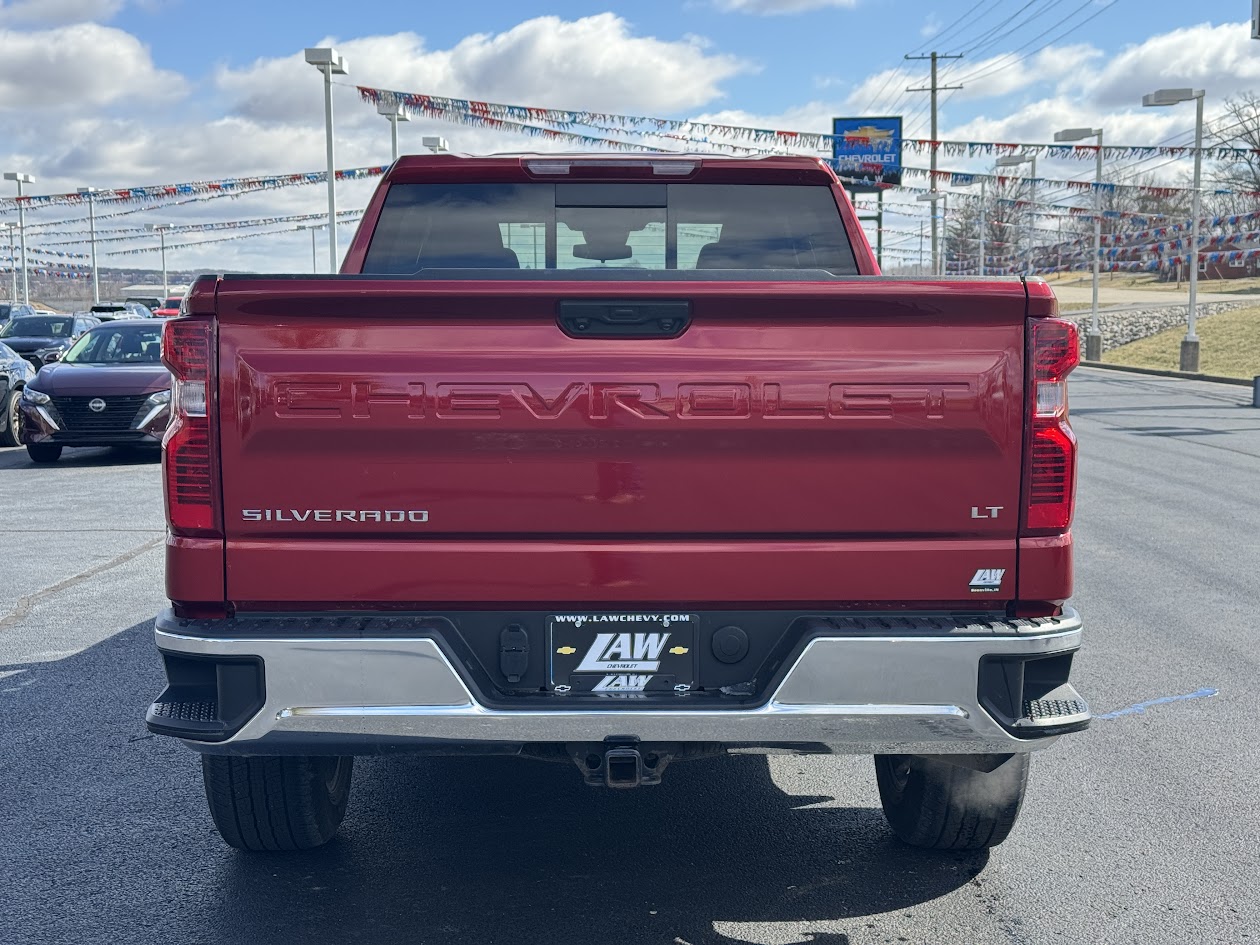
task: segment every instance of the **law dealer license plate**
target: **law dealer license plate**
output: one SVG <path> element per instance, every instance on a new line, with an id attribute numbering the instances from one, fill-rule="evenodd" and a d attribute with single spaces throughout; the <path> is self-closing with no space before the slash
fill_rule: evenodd
<path id="1" fill-rule="evenodd" d="M 692 614 L 585 613 L 552 615 L 548 619 L 552 687 L 557 693 L 614 694 L 673 691 L 684 692 L 693 686 L 696 619 Z"/>

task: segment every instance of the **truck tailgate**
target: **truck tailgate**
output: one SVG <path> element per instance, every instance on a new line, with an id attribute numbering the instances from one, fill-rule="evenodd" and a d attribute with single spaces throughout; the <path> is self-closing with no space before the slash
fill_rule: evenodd
<path id="1" fill-rule="evenodd" d="M 269 279 L 222 280 L 217 295 L 221 464 L 229 600 L 325 602 L 528 601 L 563 593 L 568 600 L 975 601 L 967 584 L 979 568 L 1012 572 L 984 603 L 1012 597 L 1023 444 L 1026 295 L 1021 281 L 936 283 L 870 278 L 822 283 L 425 282 L 385 278 Z M 559 303 L 578 299 L 686 301 L 691 324 L 675 338 L 570 337 L 556 323 Z"/>

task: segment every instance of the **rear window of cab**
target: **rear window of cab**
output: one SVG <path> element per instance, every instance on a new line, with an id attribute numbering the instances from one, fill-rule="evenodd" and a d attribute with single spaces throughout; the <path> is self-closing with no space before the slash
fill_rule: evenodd
<path id="1" fill-rule="evenodd" d="M 668 183 L 401 184 L 390 186 L 361 271 L 371 274 L 415 274 L 430 270 L 611 270 L 824 270 L 833 275 L 857 274 L 856 262 L 833 194 L 827 186 Z"/>

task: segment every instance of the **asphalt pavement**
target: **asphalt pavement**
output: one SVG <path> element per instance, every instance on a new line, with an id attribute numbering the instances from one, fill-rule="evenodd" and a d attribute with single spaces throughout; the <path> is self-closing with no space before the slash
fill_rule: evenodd
<path id="1" fill-rule="evenodd" d="M 869 758 L 736 757 L 675 765 L 660 786 L 627 792 L 590 790 L 568 766 L 513 759 L 358 759 L 348 820 L 329 847 L 304 855 L 246 855 L 222 845 L 206 812 L 195 754 L 144 729 L 142 712 L 163 683 L 152 641 L 152 615 L 163 605 L 161 476 L 153 460 L 106 450 L 70 450 L 56 467 L 33 467 L 21 450 L 0 450 L 0 940 L 24 943 L 499 943 L 819 943 L 1242 943 L 1260 938 L 1260 778 L 1257 604 L 1260 600 L 1260 417 L 1245 388 L 1080 369 L 1071 384 L 1073 421 L 1081 443 L 1075 598 L 1088 634 L 1073 679 L 1101 716 L 1090 730 L 1035 756 L 1030 797 L 1012 838 L 990 854 L 929 854 L 900 845 L 883 824 Z"/>

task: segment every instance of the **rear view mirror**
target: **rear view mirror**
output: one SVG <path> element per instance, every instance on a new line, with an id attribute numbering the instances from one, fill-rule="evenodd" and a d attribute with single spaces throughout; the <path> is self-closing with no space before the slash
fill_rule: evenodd
<path id="1" fill-rule="evenodd" d="M 632 248 L 627 244 L 593 244 L 589 242 L 575 245 L 573 249 L 573 255 L 578 258 L 606 262 L 612 260 L 619 260 L 631 258 L 633 254 Z"/>

